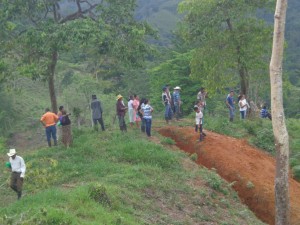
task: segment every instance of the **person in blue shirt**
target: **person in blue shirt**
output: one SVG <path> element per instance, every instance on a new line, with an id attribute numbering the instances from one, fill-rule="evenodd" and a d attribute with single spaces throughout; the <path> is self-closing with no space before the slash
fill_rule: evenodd
<path id="1" fill-rule="evenodd" d="M 261 118 L 270 118 L 268 119 L 272 120 L 272 116 L 271 115 L 266 108 L 266 106 L 262 106 L 264 107 L 262 108 L 260 114 Z"/>
<path id="2" fill-rule="evenodd" d="M 229 110 L 229 121 L 232 122 L 233 122 L 235 111 L 234 113 L 235 109 L 234 104 L 235 104 L 234 97 L 233 98 L 234 94 L 234 92 L 235 91 L 231 90 L 226 99 L 226 104 Z"/>
<path id="3" fill-rule="evenodd" d="M 175 109 L 175 115 L 177 122 L 179 119 L 179 117 L 181 112 L 180 108 L 182 103 L 180 95 L 180 92 L 181 88 L 177 86 L 177 87 L 174 88 L 173 97 L 172 95 Z"/>

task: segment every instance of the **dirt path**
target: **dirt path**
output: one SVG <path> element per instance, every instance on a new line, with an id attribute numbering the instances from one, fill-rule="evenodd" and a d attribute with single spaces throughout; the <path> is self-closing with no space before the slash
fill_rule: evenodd
<path id="1" fill-rule="evenodd" d="M 198 153 L 198 158 L 197 163 L 203 165 L 208 168 L 215 168 L 220 176 L 229 182 L 235 182 L 233 188 L 237 191 L 239 196 L 246 205 L 263 221 L 269 224 L 274 224 L 275 212 L 274 187 L 275 167 L 275 159 L 271 156 L 249 145 L 246 141 L 233 138 L 211 132 L 207 132 L 206 140 L 201 143 L 197 141 L 199 135 L 191 128 L 168 127 L 160 128 L 159 131 L 163 136 L 169 137 L 175 140 L 178 147 L 183 150 L 190 153 Z M 291 224 L 296 225 L 300 225 L 300 183 L 290 178 L 291 214 Z"/>

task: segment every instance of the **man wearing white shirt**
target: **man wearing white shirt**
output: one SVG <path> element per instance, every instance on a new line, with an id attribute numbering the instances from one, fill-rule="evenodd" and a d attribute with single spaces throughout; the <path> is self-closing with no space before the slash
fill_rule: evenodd
<path id="1" fill-rule="evenodd" d="M 22 192 L 23 180 L 25 176 L 26 168 L 25 163 L 22 157 L 18 156 L 15 149 L 11 149 L 10 148 L 9 153 L 6 154 L 10 157 L 9 160 L 10 164 L 12 173 L 11 175 L 11 179 L 10 186 L 16 193 L 17 191 L 18 199 L 20 199 L 22 195 Z"/>

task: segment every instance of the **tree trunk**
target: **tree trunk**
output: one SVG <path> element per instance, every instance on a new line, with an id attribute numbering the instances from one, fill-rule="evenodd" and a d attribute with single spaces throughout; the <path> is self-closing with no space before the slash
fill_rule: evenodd
<path id="1" fill-rule="evenodd" d="M 51 103 L 52 112 L 57 113 L 57 101 L 55 91 L 54 78 L 55 74 L 55 70 L 57 62 L 58 57 L 58 53 L 59 52 L 55 51 L 52 53 L 51 62 L 48 67 L 48 81 L 49 91 Z"/>
<path id="2" fill-rule="evenodd" d="M 246 66 L 242 64 L 241 59 L 241 53 L 240 49 L 241 49 L 240 45 L 236 39 L 237 45 L 236 49 L 237 53 L 237 58 L 238 70 L 240 77 L 240 82 L 241 88 L 240 92 L 245 95 L 247 96 L 248 95 L 249 85 L 248 72 Z M 228 28 L 232 33 L 233 37 L 234 40 L 235 38 L 233 31 L 233 28 L 230 17 L 226 21 Z"/>
<path id="3" fill-rule="evenodd" d="M 282 82 L 282 64 L 284 45 L 284 38 L 286 14 L 287 4 L 287 0 L 277 0 L 276 9 L 274 17 L 274 29 L 273 44 L 272 55 L 270 65 L 271 96 L 272 120 L 273 130 L 275 139 L 276 155 L 276 166 L 275 189 L 275 207 L 276 211 L 275 220 L 275 225 L 290 225 L 290 216 L 289 211 L 290 207 L 289 200 L 289 185 L 288 181 L 289 171 L 289 146 L 288 133 L 286 127 L 283 105 Z"/>
<path id="4" fill-rule="evenodd" d="M 248 74 L 247 70 L 243 65 L 239 65 L 239 70 L 240 80 L 241 88 L 240 92 L 245 95 L 248 96 L 249 89 L 249 85 Z"/>

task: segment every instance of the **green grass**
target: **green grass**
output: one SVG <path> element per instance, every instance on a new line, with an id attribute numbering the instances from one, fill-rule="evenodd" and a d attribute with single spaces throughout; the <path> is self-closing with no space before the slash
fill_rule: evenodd
<path id="1" fill-rule="evenodd" d="M 16 195 L 5 185 L 0 188 L 0 224 L 69 224 L 126 224 L 130 225 L 151 224 L 200 224 L 207 220 L 216 223 L 222 222 L 229 224 L 261 224 L 249 210 L 238 201 L 237 195 L 230 186 L 213 172 L 200 167 L 192 171 L 185 170 L 184 163 L 195 163 L 183 152 L 168 150 L 163 145 L 150 142 L 136 130 L 131 130 L 127 133 L 123 134 L 116 130 L 96 133 L 89 130 L 74 130 L 74 147 L 67 149 L 62 147 L 38 149 L 23 155 L 28 167 L 24 188 L 25 195 L 21 201 L 16 201 Z M 0 178 L 0 184 L 5 183 L 9 175 L 7 170 Z M 191 185 L 201 180 L 204 185 Z M 239 215 L 245 211 L 243 217 Z"/>

